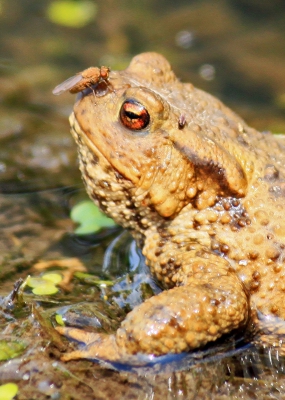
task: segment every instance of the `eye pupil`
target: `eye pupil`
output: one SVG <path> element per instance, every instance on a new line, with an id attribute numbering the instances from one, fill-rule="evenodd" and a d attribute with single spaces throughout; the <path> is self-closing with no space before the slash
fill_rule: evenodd
<path id="1" fill-rule="evenodd" d="M 125 110 L 125 115 L 130 119 L 137 119 L 141 117 L 139 115 L 132 112 L 126 111 Z"/>
<path id="2" fill-rule="evenodd" d="M 148 125 L 150 121 L 150 117 L 148 112 L 146 108 L 142 104 L 137 101 L 133 99 L 127 99 L 122 105 L 120 112 L 120 117 L 121 121 L 125 127 L 129 129 L 138 131 L 139 130 L 145 129 Z"/>

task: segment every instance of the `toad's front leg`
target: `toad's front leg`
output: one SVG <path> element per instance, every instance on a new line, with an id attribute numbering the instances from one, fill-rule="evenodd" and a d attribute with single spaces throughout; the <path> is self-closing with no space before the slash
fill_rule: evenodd
<path id="1" fill-rule="evenodd" d="M 85 348 L 65 355 L 62 359 L 67 360 L 79 358 L 102 359 L 112 361 L 122 361 L 125 357 L 139 353 L 159 355 L 170 353 L 178 353 L 198 348 L 237 328 L 243 327 L 248 319 L 249 309 L 248 300 L 242 284 L 234 273 L 229 271 L 221 275 L 220 273 L 206 281 L 196 279 L 193 275 L 186 284 L 163 292 L 147 300 L 142 304 L 134 308 L 127 316 L 120 327 L 114 335 L 107 335 L 88 333 L 74 328 L 58 328 L 59 332 L 69 337 L 86 344 Z"/>

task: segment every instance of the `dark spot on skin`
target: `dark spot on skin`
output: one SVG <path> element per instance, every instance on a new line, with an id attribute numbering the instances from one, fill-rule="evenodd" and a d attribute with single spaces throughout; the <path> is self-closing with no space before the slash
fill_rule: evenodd
<path id="1" fill-rule="evenodd" d="M 223 208 L 227 211 L 229 211 L 231 207 L 231 205 L 228 201 L 224 201 L 226 202 L 223 202 Z"/>
<path id="2" fill-rule="evenodd" d="M 142 215 L 138 214 L 134 213 L 132 216 L 132 220 L 136 221 L 140 221 L 142 217 L 140 216 Z M 134 203 L 129 203 L 131 204 L 126 204 L 126 208 L 132 210 L 136 211 L 134 210 L 136 210 L 136 205 L 135 207 Z"/>
<path id="3" fill-rule="evenodd" d="M 250 290 L 253 291 L 257 290 L 259 288 L 260 284 L 260 282 L 256 280 L 256 281 L 251 282 L 250 286 Z"/>
<path id="4" fill-rule="evenodd" d="M 221 252 L 226 253 L 230 252 L 229 251 L 229 246 L 225 244 L 221 245 L 221 249 L 220 247 Z"/>
<path id="5" fill-rule="evenodd" d="M 264 175 L 264 179 L 268 181 L 274 181 L 279 178 L 279 172 L 275 166 L 271 164 L 267 164 L 265 168 Z"/>
<path id="6" fill-rule="evenodd" d="M 107 210 L 107 206 L 106 206 L 102 203 L 105 199 L 100 196 L 94 191 L 93 190 L 92 196 L 91 194 L 92 198 L 96 201 L 99 201 L 100 205 L 100 209 L 104 212 L 108 211 Z"/>
<path id="7" fill-rule="evenodd" d="M 161 238 L 165 239 L 169 239 L 170 236 L 168 232 L 162 228 L 158 228 L 158 233 L 159 233 Z"/>
<path id="8" fill-rule="evenodd" d="M 227 300 L 225 296 L 224 295 L 220 295 L 219 299 L 218 300 L 218 301 L 223 302 L 225 302 Z"/>
<path id="9" fill-rule="evenodd" d="M 79 135 L 77 135 L 77 140 L 79 145 L 83 145 L 82 137 Z M 83 158 L 81 157 L 82 162 L 83 160 Z"/>
<path id="10" fill-rule="evenodd" d="M 86 168 L 85 167 L 84 177 L 85 181 L 87 177 L 87 180 L 92 181 L 93 181 L 93 177 L 91 177 L 89 173 L 88 173 Z M 86 164 L 85 165 L 86 167 Z"/>
<path id="11" fill-rule="evenodd" d="M 146 157 L 151 158 L 153 155 L 153 146 L 152 148 L 148 148 L 143 151 L 143 153 Z"/>
<path id="12" fill-rule="evenodd" d="M 282 266 L 279 264 L 275 264 L 273 267 L 274 272 L 276 273 L 280 273 L 282 270 Z"/>
<path id="13" fill-rule="evenodd" d="M 252 274 L 253 279 L 256 280 L 260 280 L 261 276 L 259 272 L 258 271 L 254 271 Z"/>
<path id="14" fill-rule="evenodd" d="M 219 250 L 220 248 L 219 243 L 216 241 L 212 241 L 211 245 L 211 249 L 215 251 Z"/>
<path id="15" fill-rule="evenodd" d="M 211 299 L 210 302 L 210 304 L 214 306 L 218 306 L 220 303 L 221 302 L 217 299 Z"/>
<path id="16" fill-rule="evenodd" d="M 186 123 L 186 118 L 184 114 L 182 114 L 179 116 L 178 123 L 178 129 L 181 130 L 185 127 Z"/>
<path id="17" fill-rule="evenodd" d="M 246 221 L 244 219 L 240 219 L 238 220 L 238 224 L 241 228 L 242 227 L 246 226 Z"/>
<path id="18" fill-rule="evenodd" d="M 141 231 L 142 231 L 146 230 L 146 226 L 142 224 L 140 220 L 136 222 L 138 223 L 137 224 Z"/>
<path id="19" fill-rule="evenodd" d="M 99 158 L 95 155 L 93 155 L 91 162 L 95 167 L 98 163 L 99 161 Z"/>
<path id="20" fill-rule="evenodd" d="M 138 222 L 140 222 L 142 217 L 138 214 L 134 214 L 136 215 L 132 215 L 132 217 L 131 217 L 133 221 Z M 131 205 L 126 208 L 130 209 L 135 209 L 135 206 L 133 205 Z"/>
<path id="21" fill-rule="evenodd" d="M 105 167 L 104 165 L 103 171 L 107 174 L 111 174 L 113 171 L 111 166 L 107 165 Z"/>
<path id="22" fill-rule="evenodd" d="M 279 308 L 275 305 L 274 304 L 271 308 L 271 312 L 276 315 L 280 314 L 279 313 Z"/>
<path id="23" fill-rule="evenodd" d="M 248 254 L 248 255 L 251 260 L 255 260 L 259 257 L 259 253 L 257 251 L 253 251 Z"/>
<path id="24" fill-rule="evenodd" d="M 108 189 L 110 188 L 110 184 L 108 182 L 104 180 L 99 180 L 101 181 L 98 181 L 97 185 L 101 187 L 103 189 Z"/>
<path id="25" fill-rule="evenodd" d="M 229 220 L 229 226 L 230 224 L 232 230 L 235 231 L 244 227 L 251 224 L 251 221 L 246 210 L 243 207 L 241 203 L 238 199 L 234 198 L 230 198 L 224 199 L 221 198 L 217 204 L 216 202 L 215 209 L 220 212 L 221 206 L 222 206 L 224 210 L 228 213 L 231 218 L 230 222 Z"/>
<path id="26" fill-rule="evenodd" d="M 197 230 L 199 229 L 200 225 L 199 221 L 194 220 L 193 223 L 193 228 Z"/>
<path id="27" fill-rule="evenodd" d="M 123 175 L 122 175 L 117 171 L 115 171 L 115 176 L 118 181 L 123 180 L 124 179 Z"/>

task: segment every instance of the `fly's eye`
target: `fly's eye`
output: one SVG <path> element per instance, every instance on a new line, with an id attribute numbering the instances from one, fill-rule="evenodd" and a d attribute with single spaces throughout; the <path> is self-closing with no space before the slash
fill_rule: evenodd
<path id="1" fill-rule="evenodd" d="M 129 129 L 134 130 L 141 130 L 147 127 L 150 121 L 150 117 L 148 112 L 144 106 L 140 103 L 132 99 L 128 99 L 122 104 L 120 112 L 120 118 L 123 125 Z"/>

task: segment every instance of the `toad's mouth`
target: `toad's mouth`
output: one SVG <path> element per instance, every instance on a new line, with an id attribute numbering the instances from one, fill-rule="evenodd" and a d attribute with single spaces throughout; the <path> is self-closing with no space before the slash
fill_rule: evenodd
<path id="1" fill-rule="evenodd" d="M 143 176 L 137 176 L 135 180 L 133 176 L 129 176 L 125 173 L 126 169 L 121 169 L 117 167 L 116 162 L 112 163 L 104 154 L 96 144 L 94 143 L 91 132 L 82 129 L 78 121 L 74 112 L 72 112 L 69 118 L 71 129 L 71 133 L 78 146 L 78 152 L 80 161 L 90 159 L 93 167 L 93 169 L 96 165 L 96 175 L 92 178 L 94 182 L 100 179 L 99 176 L 105 175 L 108 170 L 108 180 L 120 185 L 123 187 L 127 186 L 129 191 L 132 191 L 132 195 L 139 200 L 141 200 L 148 196 L 150 190 L 153 185 L 156 178 L 155 174 L 149 182 L 145 182 Z M 83 178 L 86 178 L 86 168 L 82 168 L 81 171 L 83 175 Z M 86 162 L 82 163 L 86 165 Z"/>
<path id="2" fill-rule="evenodd" d="M 89 131 L 84 131 L 81 127 L 73 111 L 69 116 L 69 120 L 71 128 L 71 133 L 75 141 L 79 147 L 79 149 L 86 147 L 92 154 L 97 156 L 100 157 L 101 162 L 110 166 L 114 169 L 114 168 L 110 162 L 103 154 L 100 150 L 94 143 L 91 137 L 91 135 Z"/>
<path id="3" fill-rule="evenodd" d="M 87 153 L 89 153 L 89 157 L 92 161 L 93 168 L 95 165 L 94 159 L 96 159 L 97 168 L 100 164 L 100 169 L 107 171 L 113 181 L 124 181 L 130 183 L 135 187 L 138 182 L 139 182 L 139 178 L 137 178 L 132 175 L 128 175 L 125 168 L 119 168 L 118 162 L 114 158 L 112 163 L 112 158 L 106 157 L 99 147 L 94 143 L 93 136 L 91 132 L 87 130 L 82 129 L 78 121 L 74 112 L 72 112 L 69 118 L 71 129 L 71 133 L 75 141 L 78 146 L 79 158 L 83 160 L 87 158 Z"/>

